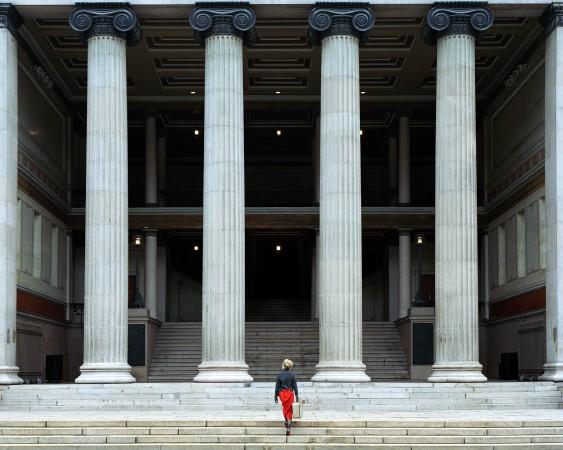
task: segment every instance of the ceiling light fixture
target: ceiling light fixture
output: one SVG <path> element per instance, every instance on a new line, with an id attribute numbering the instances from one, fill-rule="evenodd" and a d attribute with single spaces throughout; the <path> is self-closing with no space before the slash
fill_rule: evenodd
<path id="1" fill-rule="evenodd" d="M 199 252 L 199 246 L 198 245 L 194 245 L 193 250 L 197 252 L 198 250 Z"/>
<path id="2" fill-rule="evenodd" d="M 197 129 L 194 130 L 194 135 L 198 136 L 199 134 L 199 130 Z"/>
<path id="3" fill-rule="evenodd" d="M 364 135 L 363 134 L 363 130 L 361 128 L 360 130 L 360 136 Z"/>
<path id="4" fill-rule="evenodd" d="M 281 245 L 277 244 L 279 245 L 276 245 L 276 248 L 275 248 L 277 252 L 281 252 L 282 248 Z"/>
<path id="5" fill-rule="evenodd" d="M 281 94 L 281 91 L 277 90 L 275 92 L 276 96 L 277 95 Z"/>
<path id="6" fill-rule="evenodd" d="M 366 91 L 362 91 L 360 92 L 361 94 L 362 95 L 366 94 Z"/>
<path id="7" fill-rule="evenodd" d="M 276 132 L 277 137 L 278 136 L 281 136 L 282 134 L 282 132 L 279 128 Z"/>
<path id="8" fill-rule="evenodd" d="M 198 93 L 195 91 L 190 91 L 191 96 L 192 95 L 196 95 Z"/>

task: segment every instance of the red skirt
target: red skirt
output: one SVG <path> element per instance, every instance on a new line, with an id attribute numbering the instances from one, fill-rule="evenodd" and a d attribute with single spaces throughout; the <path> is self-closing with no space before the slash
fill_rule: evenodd
<path id="1" fill-rule="evenodd" d="M 283 415 L 285 419 L 291 421 L 293 416 L 292 405 L 294 401 L 294 395 L 292 390 L 288 389 L 284 389 L 279 392 L 279 397 L 282 403 Z"/>

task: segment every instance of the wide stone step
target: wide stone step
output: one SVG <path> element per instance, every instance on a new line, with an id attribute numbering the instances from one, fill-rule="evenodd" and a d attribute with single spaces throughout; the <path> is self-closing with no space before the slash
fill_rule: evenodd
<path id="1" fill-rule="evenodd" d="M 287 448 L 304 449 L 311 445 L 315 448 L 345 449 L 364 448 L 448 448 L 513 448 L 561 448 L 563 443 L 563 428 L 560 421 L 470 420 L 451 421 L 414 419 L 366 421 L 342 420 L 338 421 L 306 420 L 296 422 L 292 428 L 292 436 L 286 438 L 281 420 L 130 420 L 126 421 L 86 420 L 69 420 L 3 422 L 0 428 L 0 449 L 15 448 L 64 448 L 88 446 L 128 448 L 155 445 L 181 445 L 181 448 L 215 449 L 219 448 L 262 449 L 277 445 Z"/>

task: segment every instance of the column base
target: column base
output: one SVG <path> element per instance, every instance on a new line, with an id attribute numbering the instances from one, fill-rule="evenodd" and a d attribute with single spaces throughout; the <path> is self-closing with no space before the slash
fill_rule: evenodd
<path id="1" fill-rule="evenodd" d="M 90 363 L 88 364 L 83 364 L 80 368 L 81 374 L 75 381 L 75 383 L 84 384 L 102 384 L 125 383 L 133 383 L 137 380 L 131 375 L 131 368 L 128 364 L 110 363 Z"/>
<path id="2" fill-rule="evenodd" d="M 311 379 L 312 382 L 325 382 L 348 383 L 370 382 L 371 378 L 365 373 L 366 367 L 363 363 L 352 363 L 348 364 L 344 363 L 332 364 L 321 364 L 321 363 L 316 366 L 316 374 Z"/>
<path id="3" fill-rule="evenodd" d="M 0 366 L 0 385 L 7 385 L 22 384 L 23 380 L 18 376 L 19 368 L 16 366 Z"/>
<path id="4" fill-rule="evenodd" d="M 243 383 L 248 384 L 253 382 L 253 378 L 248 373 L 249 366 L 244 363 L 227 364 L 213 363 L 203 363 L 198 366 L 198 374 L 193 380 L 194 382 L 205 383 Z"/>
<path id="5" fill-rule="evenodd" d="M 437 364 L 432 365 L 432 373 L 428 379 L 429 382 L 434 382 L 438 383 L 445 382 L 475 383 L 486 382 L 487 378 L 482 373 L 482 365 L 476 362 L 471 362 L 469 363 Z"/>
<path id="6" fill-rule="evenodd" d="M 547 363 L 543 365 L 544 372 L 538 379 L 541 381 L 549 381 L 558 382 L 563 381 L 563 363 Z"/>

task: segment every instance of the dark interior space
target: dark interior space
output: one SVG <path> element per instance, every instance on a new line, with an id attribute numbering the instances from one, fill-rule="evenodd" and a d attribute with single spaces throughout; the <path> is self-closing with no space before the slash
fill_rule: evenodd
<path id="1" fill-rule="evenodd" d="M 293 234 L 268 235 L 252 234 L 247 235 L 246 250 L 246 321 L 308 321 L 311 317 L 311 271 L 312 265 L 313 237 L 307 234 L 297 233 Z"/>

